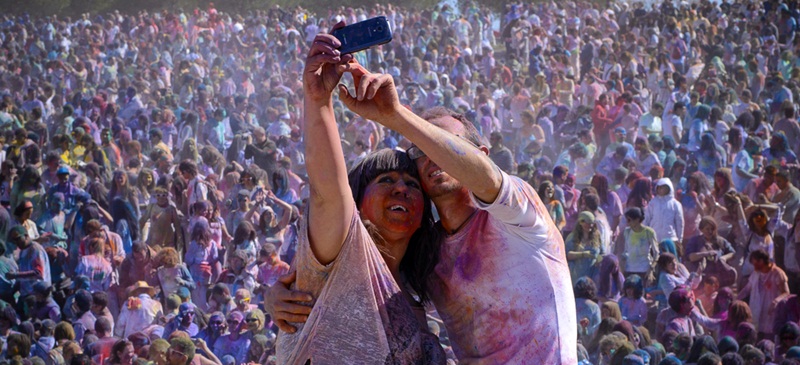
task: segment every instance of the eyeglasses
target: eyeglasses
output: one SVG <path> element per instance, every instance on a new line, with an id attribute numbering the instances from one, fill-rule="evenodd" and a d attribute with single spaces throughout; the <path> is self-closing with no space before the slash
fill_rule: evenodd
<path id="1" fill-rule="evenodd" d="M 185 315 L 195 315 L 195 312 L 186 312 Z"/>
<path id="2" fill-rule="evenodd" d="M 213 321 L 211 322 L 210 323 L 210 324 L 217 325 L 221 325 L 225 322 L 221 321 Z"/>
<path id="3" fill-rule="evenodd" d="M 246 322 L 251 323 L 257 322 L 260 321 L 256 318 L 250 318 L 246 320 Z"/>
<path id="4" fill-rule="evenodd" d="M 158 194 L 153 194 L 157 197 L 163 198 L 164 197 L 168 197 L 168 194 L 160 193 L 156 193 Z"/>
<path id="5" fill-rule="evenodd" d="M 240 324 L 240 321 L 234 320 L 227 320 L 227 323 L 230 325 L 236 325 Z"/>
<path id="6" fill-rule="evenodd" d="M 245 201 L 249 198 L 245 196 L 239 196 L 238 198 L 237 196 L 237 201 Z"/>

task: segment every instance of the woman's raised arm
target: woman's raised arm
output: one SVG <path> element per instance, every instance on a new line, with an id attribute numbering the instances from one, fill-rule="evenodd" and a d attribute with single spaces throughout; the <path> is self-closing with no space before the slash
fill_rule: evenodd
<path id="1" fill-rule="evenodd" d="M 329 263 L 337 257 L 348 232 L 350 220 L 355 208 L 348 182 L 347 171 L 332 102 L 332 93 L 339 81 L 344 68 L 342 64 L 353 57 L 349 55 L 342 56 L 336 48 L 340 46 L 340 42 L 330 34 L 319 34 L 315 38 L 308 54 L 303 74 L 305 122 L 304 134 L 306 143 L 306 161 L 310 187 L 308 232 L 311 249 L 320 263 L 325 264 Z M 344 23 L 339 23 L 334 28 L 342 27 Z"/>

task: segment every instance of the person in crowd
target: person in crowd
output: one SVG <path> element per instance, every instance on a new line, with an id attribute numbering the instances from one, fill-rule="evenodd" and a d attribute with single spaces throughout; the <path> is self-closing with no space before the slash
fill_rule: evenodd
<path id="1" fill-rule="evenodd" d="M 298 293 L 309 284 L 298 269 L 315 241 L 308 236 L 321 183 L 309 168 L 320 161 L 309 133 L 315 125 L 304 83 L 319 62 L 351 88 L 347 94 L 334 81 L 324 85 L 333 117 L 329 134 L 339 142 L 345 172 L 383 148 L 391 148 L 436 207 L 438 239 L 420 240 L 439 257 L 384 251 L 378 239 L 370 245 L 377 266 L 406 261 L 398 276 L 392 265 L 374 283 L 390 283 L 397 302 L 412 309 L 408 328 L 451 363 L 662 363 L 776 363 L 797 361 L 795 325 L 800 318 L 797 240 L 800 173 L 796 97 L 800 92 L 800 67 L 794 27 L 800 19 L 791 2 L 718 2 L 638 4 L 542 3 L 518 2 L 501 8 L 483 1 L 425 7 L 396 4 L 351 5 L 321 4 L 255 9 L 246 4 L 230 12 L 189 0 L 181 8 L 147 10 L 115 0 L 77 15 L 37 2 L 21 2 L 0 17 L 0 314 L 0 363 L 71 364 L 152 362 L 158 365 L 280 363 L 285 339 L 300 329 L 343 328 L 342 323 L 303 323 L 318 306 L 332 314 L 320 292 Z M 315 40 L 342 20 L 349 24 L 384 15 L 396 40 L 350 56 Z M 586 212 L 593 214 L 602 249 L 576 273 L 575 236 L 580 236 Z M 242 316 L 237 331 L 249 343 L 214 357 L 215 341 L 228 334 L 227 317 L 238 310 Z M 697 298 L 688 316 L 670 308 L 670 296 L 687 282 Z M 378 316 L 350 329 L 364 336 L 363 325 L 373 325 L 373 335 L 395 323 Z M 359 207 L 333 215 L 336 221 L 357 215 L 369 232 L 374 225 Z M 777 268 L 785 273 L 788 291 L 771 286 Z M 763 249 L 769 258 L 754 265 L 749 255 Z M 646 313 L 651 299 L 662 309 L 654 319 Z M 385 348 L 370 353 L 402 356 L 403 351 Z M 673 184 L 668 195 L 659 194 L 664 177 Z M 589 300 L 599 306 L 600 320 L 589 309 Z M 586 295 L 587 280 L 597 284 L 593 295 Z M 628 217 L 626 209 L 636 207 L 643 214 Z M 350 300 L 337 286 L 331 295 Z M 682 230 L 673 218 L 682 209 Z M 435 315 L 425 319 L 419 303 Z M 255 307 L 271 311 L 262 319 Z M 316 59 L 302 59 L 314 48 Z M 190 336 L 206 339 L 189 345 Z M 191 301 L 194 311 L 180 309 Z"/>
<path id="2" fill-rule="evenodd" d="M 748 258 L 754 269 L 753 273 L 749 278 L 746 285 L 742 288 L 738 295 L 739 299 L 749 298 L 749 305 L 753 313 L 753 322 L 759 333 L 759 337 L 770 339 L 775 335 L 773 326 L 775 309 L 780 301 L 789 294 L 788 281 L 785 272 L 773 263 L 768 253 L 762 249 L 758 249 L 751 252 Z"/>

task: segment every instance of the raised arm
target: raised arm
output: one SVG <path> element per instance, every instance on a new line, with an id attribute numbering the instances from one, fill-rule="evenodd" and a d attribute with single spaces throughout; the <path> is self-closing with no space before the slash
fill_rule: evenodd
<path id="1" fill-rule="evenodd" d="M 341 43 L 330 34 L 319 34 L 315 38 L 307 57 L 303 78 L 305 97 L 304 101 L 305 119 L 304 133 L 306 144 L 307 168 L 310 185 L 308 233 L 311 249 L 321 264 L 331 263 L 338 255 L 348 231 L 354 207 L 347 177 L 347 170 L 335 119 L 331 93 L 338 83 L 344 66 L 340 64 L 345 57 L 352 58 L 352 56 L 341 56 L 337 48 Z"/>
<path id="2" fill-rule="evenodd" d="M 498 195 L 502 182 L 502 175 L 489 158 L 487 146 L 476 147 L 465 139 L 464 135 L 459 136 L 421 118 L 400 104 L 393 80 L 390 75 L 371 73 L 352 60 L 347 66 L 347 71 L 352 73 L 356 87 L 356 97 L 351 97 L 344 86 L 340 86 L 340 98 L 351 110 L 368 119 L 374 120 L 406 137 L 426 154 L 440 168 L 462 184 L 483 202 L 493 202 Z M 433 122 L 446 122 L 438 119 Z"/>

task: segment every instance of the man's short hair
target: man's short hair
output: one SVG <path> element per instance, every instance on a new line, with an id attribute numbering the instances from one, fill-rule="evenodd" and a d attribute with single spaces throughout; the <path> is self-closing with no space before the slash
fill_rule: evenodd
<path id="1" fill-rule="evenodd" d="M 94 330 L 99 333 L 101 332 L 105 334 L 107 334 L 111 333 L 112 327 L 111 321 L 106 317 L 100 317 L 96 319 Z"/>
<path id="2" fill-rule="evenodd" d="M 179 164 L 179 171 L 187 173 L 191 175 L 196 175 L 198 172 L 196 163 L 188 159 L 183 161 Z"/>
<path id="3" fill-rule="evenodd" d="M 749 256 L 749 260 L 751 261 L 755 260 L 759 260 L 766 263 L 770 262 L 770 257 L 768 253 L 763 249 L 759 249 L 752 251 Z"/>
<path id="4" fill-rule="evenodd" d="M 441 106 L 438 106 L 424 111 L 420 117 L 430 122 L 432 120 L 447 116 L 451 117 L 461 122 L 465 131 L 465 135 L 463 137 L 476 146 L 486 146 L 485 142 L 473 124 L 463 115 Z"/>
<path id="5" fill-rule="evenodd" d="M 187 338 L 177 337 L 170 340 L 170 348 L 175 348 L 175 350 L 180 352 L 187 356 L 187 364 L 191 362 L 195 355 L 196 348 L 193 342 Z"/>

